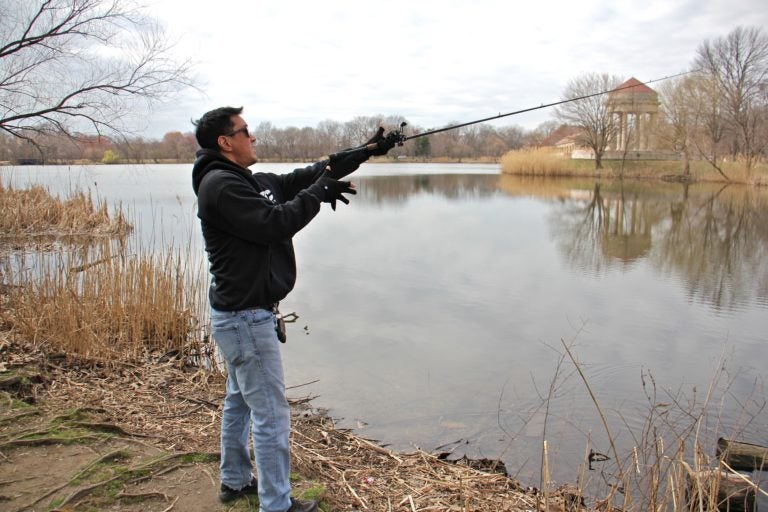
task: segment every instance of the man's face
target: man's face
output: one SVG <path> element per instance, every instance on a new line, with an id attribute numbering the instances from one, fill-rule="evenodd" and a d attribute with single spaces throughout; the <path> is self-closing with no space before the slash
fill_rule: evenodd
<path id="1" fill-rule="evenodd" d="M 254 136 L 250 135 L 247 124 L 239 114 L 231 117 L 233 127 L 231 132 L 223 135 L 219 136 L 218 142 L 222 153 L 229 159 L 243 167 L 248 167 L 257 162 L 256 148 L 254 144 L 255 140 Z"/>

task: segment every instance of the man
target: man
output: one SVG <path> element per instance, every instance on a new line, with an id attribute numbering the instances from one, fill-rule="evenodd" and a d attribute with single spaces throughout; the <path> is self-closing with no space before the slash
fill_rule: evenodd
<path id="1" fill-rule="evenodd" d="M 241 114 L 243 108 L 223 107 L 205 113 L 196 123 L 196 137 L 200 147 L 193 168 L 193 187 L 198 199 L 198 211 L 212 276 L 209 293 L 212 335 L 226 363 L 228 375 L 221 424 L 220 501 L 228 502 L 243 496 L 259 494 L 260 512 L 308 512 L 317 510 L 317 502 L 290 498 L 290 411 L 286 396 L 278 338 L 277 305 L 295 286 L 296 268 L 292 237 L 317 215 L 323 202 L 335 209 L 337 201 L 350 202 L 343 194 L 356 194 L 352 183 L 338 180 L 351 173 L 372 155 L 385 155 L 400 139 L 396 131 L 384 137 L 382 129 L 365 145 L 284 175 L 265 173 L 252 174 L 247 168 L 257 161 L 253 138 Z M 258 478 L 254 477 L 248 447 L 249 430 L 252 434 Z"/>

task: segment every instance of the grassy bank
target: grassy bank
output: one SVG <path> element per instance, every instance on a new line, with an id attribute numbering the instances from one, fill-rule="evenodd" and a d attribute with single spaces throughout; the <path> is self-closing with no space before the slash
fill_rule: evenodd
<path id="1" fill-rule="evenodd" d="M 755 185 L 768 185 L 768 164 L 760 162 L 749 174 L 740 162 L 721 162 L 721 168 L 727 179 L 708 163 L 704 161 L 690 161 L 690 174 L 685 174 L 684 162 L 676 160 L 602 160 L 603 169 L 596 170 L 594 160 L 582 159 L 572 159 L 555 150 L 548 149 L 512 150 L 501 158 L 501 170 L 503 174 L 549 177 L 589 177 L 614 178 L 653 179 L 680 181 L 728 182 Z"/>

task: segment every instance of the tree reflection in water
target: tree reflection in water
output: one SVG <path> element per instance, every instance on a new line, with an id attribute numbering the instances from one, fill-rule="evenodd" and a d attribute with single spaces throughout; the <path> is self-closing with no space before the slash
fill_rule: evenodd
<path id="1" fill-rule="evenodd" d="M 768 268 L 764 265 L 768 243 L 767 215 L 768 191 L 733 185 L 722 186 L 677 184 L 629 184 L 618 181 L 594 183 L 590 191 L 582 185 L 567 189 L 567 193 L 560 196 L 561 206 L 551 218 L 552 231 L 567 262 L 582 271 L 598 273 L 646 262 L 657 268 L 660 272 L 683 280 L 691 300 L 699 300 L 717 309 L 731 309 L 754 300 L 764 303 L 768 300 Z"/>

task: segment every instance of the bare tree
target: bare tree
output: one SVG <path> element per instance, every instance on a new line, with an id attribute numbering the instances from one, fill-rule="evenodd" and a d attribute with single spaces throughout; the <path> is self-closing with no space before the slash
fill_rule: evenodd
<path id="1" fill-rule="evenodd" d="M 172 45 L 168 42 L 162 29 L 129 0 L 0 0 L 0 131 L 31 142 L 47 131 L 73 135 L 79 131 L 93 130 L 98 134 L 118 134 L 126 132 L 126 117 L 147 108 L 151 104 L 190 84 L 188 62 L 176 62 L 170 53 Z"/>
<path id="2" fill-rule="evenodd" d="M 541 146 L 543 142 L 555 132 L 563 124 L 556 120 L 548 120 L 541 123 L 535 128 L 524 134 L 522 140 L 522 145 L 528 147 L 536 148 Z"/>
<path id="3" fill-rule="evenodd" d="M 300 129 L 294 126 L 290 126 L 275 132 L 275 138 L 278 149 L 278 153 L 280 156 L 288 161 L 297 160 L 300 149 L 299 147 L 300 139 Z"/>
<path id="4" fill-rule="evenodd" d="M 737 27 L 725 37 L 712 41 L 706 41 L 697 49 L 696 66 L 715 80 L 719 87 L 720 92 L 725 98 L 726 114 L 739 136 L 738 144 L 748 171 L 752 169 L 756 159 L 766 145 L 766 141 L 758 137 L 764 123 L 765 96 L 763 92 L 768 82 L 768 36 L 758 27 L 749 28 Z"/>
<path id="5" fill-rule="evenodd" d="M 324 153 L 326 154 L 334 152 L 341 148 L 341 141 L 343 133 L 343 126 L 340 122 L 331 120 L 326 120 L 319 123 L 316 129 L 318 133 L 317 135 Z"/>
<path id="6" fill-rule="evenodd" d="M 660 88 L 661 107 L 664 115 L 665 122 L 659 131 L 660 138 L 666 140 L 671 149 L 682 152 L 684 159 L 684 174 L 689 176 L 690 172 L 691 149 L 692 145 L 692 135 L 695 128 L 695 112 L 687 100 L 692 79 L 691 77 L 681 77 L 663 83 Z"/>
<path id="7" fill-rule="evenodd" d="M 566 87 L 563 99 L 570 99 L 587 96 L 587 98 L 563 104 L 555 108 L 555 114 L 562 121 L 568 124 L 578 126 L 582 131 L 577 137 L 577 141 L 581 144 L 592 149 L 594 153 L 596 169 L 602 169 L 602 157 L 610 142 L 614 132 L 613 119 L 611 113 L 608 108 L 605 96 L 597 93 L 614 89 L 620 84 L 620 78 L 607 74 L 589 73 L 571 80 Z"/>
<path id="8" fill-rule="evenodd" d="M 160 144 L 160 149 L 165 158 L 170 158 L 179 161 L 193 161 L 198 145 L 195 137 L 190 133 L 185 134 L 178 131 L 172 131 L 165 134 Z"/>
<path id="9" fill-rule="evenodd" d="M 343 147 L 355 147 L 363 143 L 371 137 L 382 123 L 381 117 L 358 116 L 344 123 L 343 128 L 343 136 L 341 143 Z"/>
<path id="10" fill-rule="evenodd" d="M 272 123 L 267 121 L 264 121 L 259 123 L 253 131 L 256 138 L 257 155 L 261 158 L 269 159 L 273 159 L 281 156 L 276 134 L 276 130 Z"/>
<path id="11" fill-rule="evenodd" d="M 719 163 L 728 129 L 725 111 L 725 99 L 721 93 L 715 80 L 709 75 L 700 73 L 691 77 L 684 90 L 685 98 L 694 117 L 694 131 L 692 139 L 700 157 L 705 160 L 727 180 L 731 181 Z"/>
<path id="12" fill-rule="evenodd" d="M 512 125 L 514 126 L 505 126 L 497 129 L 498 136 L 503 140 L 506 146 L 505 152 L 506 151 L 523 148 L 525 134 L 523 129 L 521 127 Z"/>

